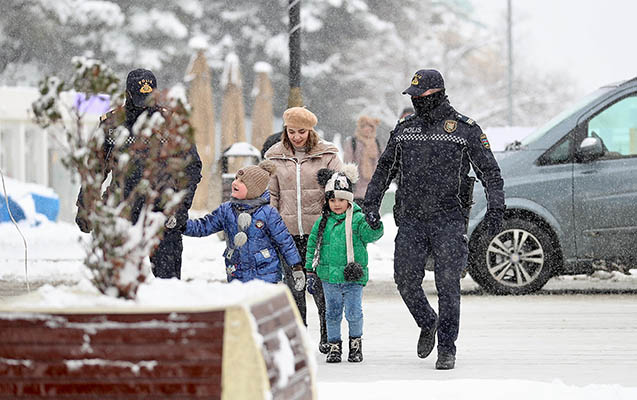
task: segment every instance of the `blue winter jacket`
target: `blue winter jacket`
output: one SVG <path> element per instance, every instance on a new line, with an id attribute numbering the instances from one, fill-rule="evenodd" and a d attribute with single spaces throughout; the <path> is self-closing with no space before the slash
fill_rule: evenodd
<path id="1" fill-rule="evenodd" d="M 276 209 L 269 205 L 270 197 L 269 191 L 266 190 L 260 197 L 266 204 L 258 206 L 252 214 L 252 221 L 246 232 L 248 239 L 244 245 L 235 249 L 233 238 L 239 232 L 237 217 L 241 211 L 250 210 L 251 206 L 242 203 L 238 200 L 223 203 L 215 210 L 202 218 L 187 221 L 185 235 L 197 237 L 207 236 L 223 230 L 227 239 L 227 246 L 224 252 L 224 257 L 229 281 L 236 279 L 245 282 L 256 279 L 274 283 L 281 281 L 282 271 L 277 251 L 281 254 L 287 263 L 292 266 L 300 264 L 301 260 L 291 235 Z"/>

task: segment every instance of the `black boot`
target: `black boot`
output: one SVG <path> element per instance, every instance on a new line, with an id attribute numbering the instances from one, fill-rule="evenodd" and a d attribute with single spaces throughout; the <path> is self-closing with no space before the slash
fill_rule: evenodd
<path id="1" fill-rule="evenodd" d="M 439 370 L 449 370 L 454 368 L 455 366 L 455 355 L 450 353 L 444 353 L 444 352 L 438 354 L 438 358 L 436 362 L 435 368 Z"/>
<path id="2" fill-rule="evenodd" d="M 327 354 L 329 352 L 330 348 L 330 344 L 325 341 L 326 342 L 322 341 L 319 344 L 318 349 L 319 347 L 319 352 L 323 354 Z"/>
<path id="3" fill-rule="evenodd" d="M 342 349 L 342 341 L 337 341 L 339 342 L 330 342 L 329 345 L 330 347 L 326 360 L 327 363 L 340 363 L 341 361 Z"/>
<path id="4" fill-rule="evenodd" d="M 417 351 L 418 357 L 422 358 L 426 358 L 432 351 L 434 347 L 435 343 L 436 335 L 438 324 L 438 320 L 437 316 L 433 324 L 433 325 L 427 328 L 421 328 L 421 332 L 419 338 L 417 346 Z"/>
<path id="5" fill-rule="evenodd" d="M 349 337 L 349 349 L 348 362 L 362 362 L 363 358 L 362 349 L 362 337 Z"/>

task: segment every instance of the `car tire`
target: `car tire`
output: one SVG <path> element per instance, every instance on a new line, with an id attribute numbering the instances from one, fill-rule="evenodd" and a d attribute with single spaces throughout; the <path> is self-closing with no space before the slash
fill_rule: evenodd
<path id="1" fill-rule="evenodd" d="M 472 239 L 469 261 L 469 273 L 473 279 L 477 283 L 486 291 L 493 294 L 504 294 L 519 295 L 531 293 L 541 289 L 552 276 L 558 254 L 549 234 L 541 226 L 536 223 L 517 218 L 504 220 L 502 231 L 491 238 L 484 229 L 477 232 L 477 237 Z"/>

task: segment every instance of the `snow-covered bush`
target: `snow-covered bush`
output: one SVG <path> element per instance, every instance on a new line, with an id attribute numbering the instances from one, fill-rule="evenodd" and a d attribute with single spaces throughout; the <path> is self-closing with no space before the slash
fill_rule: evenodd
<path id="1" fill-rule="evenodd" d="M 74 73 L 69 84 L 56 77 L 47 77 L 40 84 L 40 97 L 32 106 L 36 121 L 41 127 L 46 128 L 65 150 L 62 160 L 65 166 L 78 174 L 81 180 L 84 206 L 79 215 L 93 227 L 91 241 L 87 248 L 86 265 L 92 273 L 93 282 L 102 293 L 116 297 L 134 298 L 139 285 L 146 280 L 147 258 L 159 242 L 166 218 L 173 214 L 184 196 L 183 192 L 176 193 L 170 188 L 154 185 L 159 176 L 174 182 L 183 181 L 188 157 L 174 155 L 186 154 L 193 141 L 193 130 L 189 122 L 190 108 L 180 100 L 157 94 L 152 98 L 155 103 L 165 107 L 150 116 L 145 113 L 138 118 L 130 133 L 122 124 L 112 132 L 104 132 L 101 127 L 87 129 L 81 100 L 70 106 L 63 101 L 63 91 L 74 90 L 85 94 L 86 101 L 90 101 L 91 96 L 106 95 L 112 99 L 112 108 L 122 107 L 123 96 L 118 94 L 119 80 L 110 68 L 96 60 L 73 57 Z M 145 157 L 136 159 L 142 162 L 143 174 L 138 184 L 125 196 L 125 180 L 139 165 L 132 161 L 135 153 L 144 151 Z M 101 195 L 107 161 L 114 178 L 121 181 L 110 185 L 107 195 Z M 144 204 L 135 225 L 131 221 L 136 201 L 142 199 Z M 102 148 L 108 134 L 115 141 L 111 153 L 106 155 Z M 126 144 L 129 133 L 138 139 L 133 143 Z M 61 132 L 64 140 L 55 135 Z"/>

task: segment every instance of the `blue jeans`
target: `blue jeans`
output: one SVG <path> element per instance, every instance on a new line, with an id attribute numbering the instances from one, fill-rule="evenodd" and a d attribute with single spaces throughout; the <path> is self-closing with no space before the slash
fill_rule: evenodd
<path id="1" fill-rule="evenodd" d="M 341 323 L 343 315 L 343 309 L 349 326 L 349 337 L 361 337 L 363 325 L 362 300 L 362 292 L 363 286 L 356 283 L 340 283 L 334 284 L 322 281 L 326 306 L 326 318 L 328 342 L 333 343 L 341 341 Z"/>

